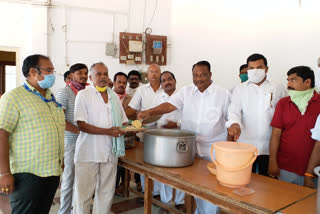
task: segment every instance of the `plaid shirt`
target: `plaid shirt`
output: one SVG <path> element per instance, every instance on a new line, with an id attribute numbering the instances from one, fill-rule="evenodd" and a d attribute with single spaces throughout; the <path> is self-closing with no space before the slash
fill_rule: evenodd
<path id="1" fill-rule="evenodd" d="M 64 137 L 65 121 L 64 112 L 61 107 L 57 107 L 56 102 L 46 102 L 37 95 L 27 90 L 23 85 L 2 96 L 0 103 L 0 129 L 3 129 L 10 133 L 9 142 L 10 167 L 12 173 L 26 172 L 34 174 L 41 177 L 54 176 L 58 176 L 62 174 L 61 164 L 63 159 L 64 149 Z M 52 92 L 47 88 L 45 98 L 50 100 Z M 33 91 L 36 89 L 26 82 L 27 86 Z"/>

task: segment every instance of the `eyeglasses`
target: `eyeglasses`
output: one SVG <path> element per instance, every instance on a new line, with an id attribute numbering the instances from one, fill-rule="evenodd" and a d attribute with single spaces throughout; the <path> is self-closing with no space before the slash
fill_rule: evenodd
<path id="1" fill-rule="evenodd" d="M 37 67 L 38 68 L 34 68 L 41 74 L 41 70 L 40 72 L 41 69 L 46 71 L 51 74 L 55 74 L 57 72 L 54 70 L 48 69 Z"/>

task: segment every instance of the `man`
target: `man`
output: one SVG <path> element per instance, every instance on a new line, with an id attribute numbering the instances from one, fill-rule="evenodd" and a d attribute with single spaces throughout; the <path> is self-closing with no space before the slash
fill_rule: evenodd
<path id="1" fill-rule="evenodd" d="M 71 213 L 72 204 L 72 200 L 74 181 L 74 157 L 76 141 L 79 133 L 79 129 L 74 121 L 74 116 L 75 100 L 77 93 L 85 88 L 87 83 L 88 75 L 88 67 L 84 64 L 78 63 L 71 66 L 69 71 L 72 77 L 72 81 L 65 87 L 61 89 L 57 92 L 57 101 L 61 104 L 65 114 L 66 129 L 65 130 L 65 140 L 64 138 L 65 145 L 64 162 L 65 166 L 64 171 L 62 177 L 61 190 L 60 203 L 60 207 L 59 214 L 67 214 Z"/>
<path id="2" fill-rule="evenodd" d="M 64 81 L 66 84 L 67 86 L 72 80 L 72 79 L 70 71 L 66 71 L 64 74 Z"/>
<path id="3" fill-rule="evenodd" d="M 305 178 L 310 176 L 310 172 L 307 171 L 308 164 L 315 142 L 311 137 L 310 129 L 314 127 L 317 118 L 320 112 L 320 95 L 315 92 L 314 87 L 314 73 L 308 66 L 298 66 L 291 69 L 287 72 L 288 80 L 288 89 L 289 97 L 282 98 L 277 104 L 271 124 L 272 128 L 272 134 L 270 142 L 269 175 L 277 177 L 281 180 L 303 186 Z"/>
<path id="4" fill-rule="evenodd" d="M 132 97 L 126 93 L 126 89 L 127 85 L 128 77 L 125 73 L 121 72 L 119 72 L 115 74 L 114 79 L 114 89 L 113 89 L 118 96 L 121 103 L 125 111 L 127 109 L 130 101 Z"/>
<path id="5" fill-rule="evenodd" d="M 141 80 L 141 75 L 138 71 L 134 70 L 133 70 L 128 73 L 128 79 L 129 85 L 126 90 L 126 93 L 130 96 L 132 97 L 136 91 L 140 84 Z"/>
<path id="6" fill-rule="evenodd" d="M 135 117 L 137 113 L 137 111 L 143 111 L 151 108 L 155 106 L 155 100 L 157 95 L 163 92 L 163 90 L 160 85 L 160 77 L 161 73 L 160 66 L 156 64 L 151 64 L 148 68 L 147 74 L 147 78 L 149 82 L 148 84 L 143 85 L 137 89 L 129 104 L 129 106 L 126 110 L 126 114 L 130 117 Z M 158 182 L 154 182 L 154 189 L 153 194 L 155 195 L 159 195 L 160 193 L 160 185 Z M 145 125 L 149 128 L 156 128 L 156 123 L 153 123 Z M 141 181 L 142 191 L 144 191 L 144 176 L 141 176 Z M 139 137 L 143 142 L 143 136 L 140 135 Z"/>
<path id="7" fill-rule="evenodd" d="M 149 110 L 139 113 L 138 118 L 141 119 L 145 119 L 151 116 L 172 112 L 177 109 L 182 110 L 181 129 L 196 132 L 196 143 L 197 155 L 201 158 L 210 160 L 210 150 L 213 143 L 227 140 L 227 130 L 225 124 L 227 117 L 227 112 L 230 101 L 230 92 L 213 84 L 211 80 L 212 74 L 210 70 L 210 63 L 206 61 L 200 61 L 194 65 L 192 69 L 193 81 L 193 85 L 186 86 L 170 97 L 169 101 Z M 196 198 L 197 208 L 196 213 L 202 214 L 207 213 L 217 213 L 219 208 L 209 202 Z"/>
<path id="8" fill-rule="evenodd" d="M 286 96 L 285 88 L 278 84 L 276 84 L 267 80 L 268 67 L 266 58 L 260 54 L 253 54 L 247 58 L 248 70 L 248 81 L 237 86 L 234 90 L 232 96 L 231 104 L 228 110 L 228 120 L 226 124 L 230 138 L 229 140 L 237 141 L 247 143 L 255 146 L 258 150 L 258 156 L 253 165 L 252 171 L 256 172 L 257 167 L 259 174 L 268 176 L 269 146 L 271 131 L 271 127 L 270 125 L 276 105 L 280 99 Z"/>
<path id="9" fill-rule="evenodd" d="M 248 75 L 247 71 L 248 69 L 248 65 L 246 64 L 244 64 L 240 66 L 239 71 L 240 69 L 239 77 L 241 81 L 241 83 L 246 82 L 248 79 Z"/>
<path id="10" fill-rule="evenodd" d="M 55 79 L 54 68 L 49 58 L 39 54 L 29 56 L 24 60 L 22 68 L 23 75 L 26 77 L 26 82 L 21 86 L 3 95 L 0 102 L 0 187 L 1 193 L 10 194 L 10 201 L 11 209 L 13 214 L 34 213 L 49 213 L 55 193 L 58 187 L 63 164 L 64 144 L 64 132 L 65 126 L 64 113 L 60 105 L 56 100 L 49 88 L 53 86 Z"/>
<path id="11" fill-rule="evenodd" d="M 114 79 L 114 85 L 113 89 L 116 94 L 117 94 L 120 101 L 124 110 L 127 108 L 130 101 L 132 97 L 128 96 L 126 93 L 127 80 L 128 78 L 126 74 L 122 72 L 119 72 L 115 74 Z M 125 173 L 125 169 L 122 167 L 118 166 L 117 168 L 116 187 L 115 194 L 119 196 L 124 196 L 124 185 Z M 127 133 L 130 135 L 132 135 L 132 133 Z M 140 176 L 138 176 L 139 178 L 139 183 L 140 181 Z M 121 178 L 121 182 L 120 184 L 120 180 Z M 126 139 L 126 134 L 125 137 Z"/>
<path id="12" fill-rule="evenodd" d="M 93 209 L 93 213 L 109 213 L 111 206 L 115 188 L 117 165 L 118 157 L 124 155 L 124 146 L 123 137 L 120 137 L 125 133 L 119 127 L 128 121 L 120 102 L 115 93 L 111 89 L 107 87 L 108 73 L 108 69 L 102 62 L 91 65 L 89 76 L 94 85 L 79 92 L 76 98 L 75 109 L 75 119 L 80 130 L 80 133 L 76 143 L 75 160 L 75 176 L 74 213 L 90 214 L 90 201 L 95 193 Z"/>
<path id="13" fill-rule="evenodd" d="M 168 101 L 171 96 L 176 93 L 176 80 L 174 74 L 169 71 L 165 71 L 161 73 L 160 79 L 161 87 L 165 90 L 156 97 L 156 104 L 159 105 Z M 157 128 L 162 128 L 175 129 L 180 128 L 181 110 L 175 110 L 167 114 L 162 115 L 162 116 L 157 122 Z M 165 184 L 161 183 L 160 198 L 163 203 L 168 203 L 172 200 L 173 194 L 173 188 Z M 185 211 L 184 201 L 185 193 L 177 189 L 176 188 L 175 197 L 175 207 L 181 211 Z M 166 214 L 170 212 L 164 208 L 160 208 L 159 214 Z"/>

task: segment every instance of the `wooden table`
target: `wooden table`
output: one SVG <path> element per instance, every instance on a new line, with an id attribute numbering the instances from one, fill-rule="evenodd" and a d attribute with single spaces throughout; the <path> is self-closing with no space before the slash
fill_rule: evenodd
<path id="1" fill-rule="evenodd" d="M 234 213 L 274 213 L 293 204 L 298 201 L 308 197 L 316 192 L 316 190 L 288 183 L 267 177 L 258 175 L 253 173 L 250 183 L 248 187 L 254 189 L 255 193 L 245 196 L 239 196 L 233 193 L 233 189 L 221 186 L 214 175 L 210 174 L 206 166 L 208 161 L 196 158 L 192 166 L 181 168 L 167 168 L 154 166 L 144 163 L 143 158 L 143 143 L 138 143 L 136 147 L 132 149 L 126 150 L 126 156 L 119 159 L 119 165 L 131 171 L 136 172 L 145 176 L 144 213 L 151 214 L 151 207 L 153 184 L 152 180 L 156 180 L 160 182 L 181 190 L 192 196 L 204 199 Z M 189 208 L 188 214 L 191 213 Z"/>
<path id="2" fill-rule="evenodd" d="M 282 210 L 280 210 L 281 213 L 288 214 L 303 214 L 301 213 L 315 214 L 317 213 L 316 208 L 316 203 L 317 195 L 315 194 L 313 195 L 308 197 L 302 200 L 297 202 L 290 206 Z"/>

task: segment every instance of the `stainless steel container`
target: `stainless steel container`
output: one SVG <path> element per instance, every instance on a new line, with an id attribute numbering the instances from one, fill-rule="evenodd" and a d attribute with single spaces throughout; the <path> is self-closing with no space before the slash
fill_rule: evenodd
<path id="1" fill-rule="evenodd" d="M 173 129 L 152 129 L 144 132 L 144 161 L 149 164 L 165 167 L 181 167 L 188 166 L 193 164 L 195 153 L 195 133 L 188 131 Z"/>

